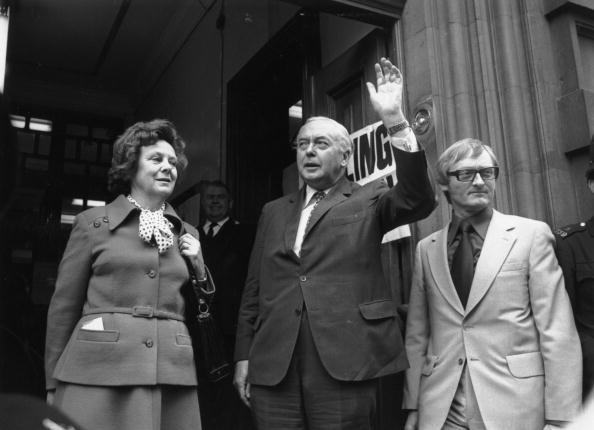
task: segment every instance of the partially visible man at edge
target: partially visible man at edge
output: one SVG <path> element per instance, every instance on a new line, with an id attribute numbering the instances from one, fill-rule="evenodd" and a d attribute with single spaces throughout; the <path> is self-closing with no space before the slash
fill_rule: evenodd
<path id="1" fill-rule="evenodd" d="M 557 254 L 564 275 L 565 283 L 572 305 L 575 321 L 580 339 L 583 357 L 583 397 L 584 401 L 594 388 L 594 216 L 588 220 L 566 226 L 555 231 L 556 236 Z M 594 195 L 594 165 L 592 159 L 585 173 L 587 186 L 590 192 Z M 594 159 L 594 135 L 590 147 L 591 158 Z"/>
<path id="2" fill-rule="evenodd" d="M 361 430 L 374 428 L 377 378 L 401 371 L 407 367 L 395 304 L 382 273 L 380 247 L 383 234 L 395 227 L 427 217 L 435 207 L 435 195 L 427 174 L 426 159 L 402 112 L 402 75 L 389 60 L 382 58 L 376 66 L 377 90 L 371 83 L 367 84 L 373 107 L 387 129 L 397 166 L 398 184 L 390 190 L 383 181 L 376 181 L 363 186 L 350 182 L 345 175 L 353 144 L 346 129 L 334 120 L 323 117 L 310 117 L 300 130 L 296 139 L 297 170 L 306 185 L 299 191 L 269 203 L 263 208 L 250 261 L 239 317 L 235 357 L 236 361 L 235 384 L 242 399 L 251 406 L 258 429 Z"/>

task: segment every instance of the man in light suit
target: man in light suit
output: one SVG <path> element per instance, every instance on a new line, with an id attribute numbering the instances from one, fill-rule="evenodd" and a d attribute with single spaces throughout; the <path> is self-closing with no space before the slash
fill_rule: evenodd
<path id="1" fill-rule="evenodd" d="M 452 220 L 448 226 L 418 243 L 406 330 L 406 349 L 411 366 L 406 372 L 404 408 L 410 410 L 405 429 L 482 429 L 539 430 L 559 426 L 573 419 L 581 403 L 581 351 L 561 270 L 555 257 L 552 234 L 546 223 L 503 214 L 492 209 L 499 167 L 491 148 L 474 139 L 464 139 L 450 146 L 437 161 L 438 182 L 453 210 Z"/>
<path id="2" fill-rule="evenodd" d="M 364 430 L 373 427 L 376 395 L 376 378 L 403 370 L 407 365 L 395 306 L 382 272 L 380 246 L 383 234 L 399 225 L 412 222 L 428 215 L 435 207 L 435 197 L 427 173 L 425 157 L 403 115 L 401 106 L 402 78 L 399 71 L 385 58 L 376 67 L 378 89 L 368 83 L 372 103 L 387 129 L 397 165 L 398 184 L 390 190 L 384 182 L 376 181 L 361 187 L 345 178 L 347 163 L 352 152 L 352 143 L 346 128 L 326 117 L 311 117 L 300 130 L 296 139 L 296 154 L 299 173 L 306 185 L 300 191 L 269 203 L 263 208 L 250 261 L 239 317 L 235 355 L 236 363 L 235 384 L 243 400 L 251 407 L 259 429 Z"/>

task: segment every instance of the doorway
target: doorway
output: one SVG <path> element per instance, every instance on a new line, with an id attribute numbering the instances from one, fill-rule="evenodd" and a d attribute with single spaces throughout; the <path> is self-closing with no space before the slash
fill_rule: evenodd
<path id="1" fill-rule="evenodd" d="M 281 197 L 287 188 L 287 175 L 297 182 L 294 152 L 290 146 L 292 124 L 287 111 L 300 101 L 304 119 L 316 115 L 328 116 L 342 123 L 351 133 L 379 120 L 370 106 L 365 82 L 375 82 L 374 65 L 382 55 L 393 57 L 395 52 L 391 29 L 378 28 L 348 20 L 304 10 L 299 12 L 228 84 L 228 151 L 227 179 L 234 193 L 236 214 L 242 222 L 256 223 L 262 207 L 266 202 Z M 395 303 L 404 303 L 408 289 L 404 288 L 411 278 L 412 238 L 405 238 L 383 245 L 382 256 L 387 280 L 392 287 Z M 378 429 L 402 428 L 405 419 L 400 409 L 403 379 L 401 374 L 382 378 L 378 406 Z M 336 39 L 336 34 L 349 34 L 352 41 L 346 49 L 344 41 Z M 341 31 L 331 32 L 331 27 L 337 20 Z M 354 26 L 356 31 L 348 32 L 348 25 Z M 292 168 L 295 174 L 286 175 Z M 298 189 L 298 184 L 293 184 L 293 189 Z"/>

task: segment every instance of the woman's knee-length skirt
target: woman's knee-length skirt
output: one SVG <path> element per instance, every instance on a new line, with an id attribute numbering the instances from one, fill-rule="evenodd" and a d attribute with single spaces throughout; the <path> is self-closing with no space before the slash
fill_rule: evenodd
<path id="1" fill-rule="evenodd" d="M 55 395 L 54 405 L 60 409 L 79 424 L 88 430 L 201 430 L 200 413 L 197 392 L 197 387 L 189 386 L 166 385 L 144 386 L 94 386 L 65 383 L 59 383 Z"/>

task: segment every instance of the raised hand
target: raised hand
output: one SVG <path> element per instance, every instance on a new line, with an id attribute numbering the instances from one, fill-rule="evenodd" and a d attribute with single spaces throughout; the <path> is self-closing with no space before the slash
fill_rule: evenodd
<path id="1" fill-rule="evenodd" d="M 382 57 L 379 64 L 375 63 L 375 68 L 377 80 L 377 88 L 371 83 L 367 81 L 367 86 L 373 108 L 383 121 L 394 124 L 404 119 L 402 111 L 402 100 L 403 78 L 401 72 L 387 59 Z"/>

